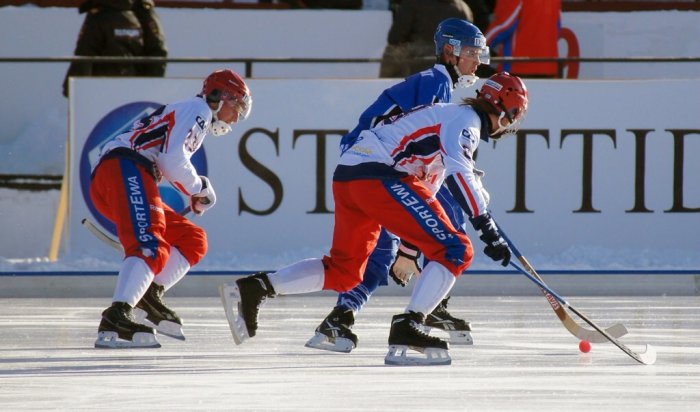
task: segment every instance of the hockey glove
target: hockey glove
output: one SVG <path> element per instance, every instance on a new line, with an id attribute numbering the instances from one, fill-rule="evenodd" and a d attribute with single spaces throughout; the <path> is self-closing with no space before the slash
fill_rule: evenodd
<path id="1" fill-rule="evenodd" d="M 202 183 L 202 188 L 200 192 L 196 194 L 191 197 L 191 208 L 194 213 L 198 215 L 202 215 L 205 211 L 213 207 L 216 202 L 216 195 L 214 191 L 210 181 L 206 176 L 200 176 Z"/>
<path id="2" fill-rule="evenodd" d="M 488 213 L 486 213 L 473 219 L 471 219 L 475 229 L 482 232 L 480 239 L 487 245 L 484 249 L 484 253 L 493 260 L 497 262 L 500 261 L 503 267 L 508 266 L 511 258 L 511 252 L 507 243 L 500 234 L 495 223 Z"/>
<path id="3" fill-rule="evenodd" d="M 416 247 L 409 243 L 401 241 L 397 254 L 390 268 L 389 272 L 392 278 L 395 282 L 403 287 L 405 287 L 414 274 L 420 274 L 422 268 L 419 259 L 421 256 L 421 252 Z"/>

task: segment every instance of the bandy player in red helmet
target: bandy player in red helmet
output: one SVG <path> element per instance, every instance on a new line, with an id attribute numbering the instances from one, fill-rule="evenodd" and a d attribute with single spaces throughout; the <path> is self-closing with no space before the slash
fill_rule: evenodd
<path id="1" fill-rule="evenodd" d="M 472 243 L 465 233 L 454 227 L 441 204 L 433 196 L 443 182 L 480 235 L 486 256 L 506 266 L 512 254 L 488 211 L 489 197 L 482 182 L 483 173 L 476 168 L 474 154 L 481 140 L 487 141 L 516 130 L 528 107 L 528 91 L 520 78 L 503 72 L 492 76 L 483 84 L 476 97 L 466 99 L 460 104 L 440 103 L 418 107 L 387 119 L 373 128 L 361 132 L 358 138 L 341 156 L 333 177 L 335 220 L 332 244 L 328 256 L 300 261 L 270 274 L 259 273 L 222 286 L 220 291 L 224 300 L 225 310 L 235 342 L 240 343 L 256 335 L 259 307 L 268 297 L 325 290 L 346 291 L 359 284 L 382 227 L 420 249 L 430 261 L 423 269 L 404 313 L 393 316 L 388 340 L 389 350 L 385 360 L 386 364 L 449 364 L 448 343 L 421 330 L 427 314 L 431 313 L 451 289 L 456 279 L 471 263 L 473 256 Z M 423 354 L 416 356 L 408 352 L 409 347 Z"/>
<path id="2" fill-rule="evenodd" d="M 160 347 L 153 328 L 164 334 L 183 340 L 182 320 L 162 302 L 163 293 L 181 280 L 188 271 L 204 257 L 208 247 L 206 234 L 204 230 L 176 212 L 162 201 L 156 184 L 163 177 L 175 188 L 190 199 L 190 208 L 196 214 L 201 214 L 216 204 L 216 196 L 212 184 L 207 177 L 198 174 L 191 162 L 191 157 L 201 146 L 207 133 L 219 136 L 229 133 L 233 124 L 246 118 L 250 113 L 252 102 L 250 91 L 241 77 L 230 69 L 213 71 L 205 80 L 200 94 L 187 99 L 164 105 L 151 114 L 135 122 L 130 130 L 115 137 L 101 148 L 100 157 L 92 173 L 90 196 L 97 210 L 114 223 L 125 254 L 118 276 L 111 306 L 103 311 L 95 347 L 106 348 L 137 347 Z M 133 308 L 138 308 L 145 319 L 142 324 L 135 321 Z"/>

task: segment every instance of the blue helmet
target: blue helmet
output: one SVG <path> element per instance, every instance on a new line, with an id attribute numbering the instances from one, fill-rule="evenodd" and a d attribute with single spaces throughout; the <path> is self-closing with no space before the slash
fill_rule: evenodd
<path id="1" fill-rule="evenodd" d="M 489 55 L 485 37 L 481 31 L 474 25 L 465 20 L 456 18 L 449 18 L 442 21 L 438 26 L 434 35 L 434 39 L 436 50 L 436 55 L 441 55 L 445 44 L 451 44 L 454 48 L 454 55 L 459 56 L 462 47 L 474 47 L 482 49 L 481 58 L 483 63 L 488 64 L 488 60 L 483 62 Z"/>

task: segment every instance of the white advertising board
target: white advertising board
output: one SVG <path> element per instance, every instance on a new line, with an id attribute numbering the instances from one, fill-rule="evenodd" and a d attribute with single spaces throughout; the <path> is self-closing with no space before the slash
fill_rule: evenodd
<path id="1" fill-rule="evenodd" d="M 486 171 L 485 184 L 491 195 L 491 211 L 528 259 L 540 269 L 697 268 L 699 263 L 700 186 L 696 180 L 700 173 L 700 121 L 695 113 L 700 105 L 700 80 L 604 81 L 529 80 L 530 108 L 519 137 L 508 136 L 497 144 L 481 143 L 477 165 Z M 251 117 L 223 138 L 208 137 L 203 146 L 207 173 L 217 190 L 218 204 L 203 216 L 192 218 L 209 232 L 211 262 L 231 262 L 224 268 L 208 266 L 206 257 L 199 268 L 246 270 L 262 256 L 270 262 L 268 270 L 304 257 L 319 256 L 329 248 L 333 226 L 331 178 L 338 156 L 339 135 L 353 126 L 359 114 L 392 81 L 378 80 L 248 80 L 255 99 Z M 70 254 L 106 253 L 105 248 L 79 224 L 83 216 L 95 219 L 86 201 L 86 161 L 95 145 L 109 135 L 107 129 L 127 126 L 137 113 L 115 118 L 115 108 L 133 107 L 138 102 L 166 103 L 193 95 L 202 87 L 199 79 L 92 79 L 74 79 L 70 116 L 71 154 Z M 494 268 L 494 264 L 477 252 L 474 268 Z M 468 227 L 477 251 L 482 249 L 481 242 Z M 474 95 L 474 88 L 460 94 Z"/>

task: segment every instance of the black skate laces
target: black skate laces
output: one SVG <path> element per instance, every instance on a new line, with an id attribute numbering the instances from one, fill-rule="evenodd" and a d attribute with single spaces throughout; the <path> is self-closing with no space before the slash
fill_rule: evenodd
<path id="1" fill-rule="evenodd" d="M 409 323 L 409 327 L 414 330 L 414 332 L 418 335 L 423 338 L 428 338 L 426 339 L 434 341 L 438 341 L 441 339 L 431 336 L 423 330 L 420 326 L 424 323 L 423 318 L 424 320 L 424 315 L 414 312 L 408 312 L 407 317 Z"/>

